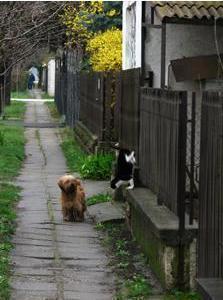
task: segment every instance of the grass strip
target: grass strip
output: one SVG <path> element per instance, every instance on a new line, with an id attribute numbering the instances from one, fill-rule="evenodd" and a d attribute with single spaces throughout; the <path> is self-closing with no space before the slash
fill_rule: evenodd
<path id="1" fill-rule="evenodd" d="M 5 119 L 23 119 L 26 109 L 26 104 L 25 102 L 15 101 L 11 101 L 11 105 L 9 105 L 5 107 L 4 116 Z"/>
<path id="2" fill-rule="evenodd" d="M 11 94 L 11 98 L 18 99 L 29 99 L 31 98 L 30 94 L 31 93 L 27 90 L 23 91 L 17 91 L 19 92 L 15 91 L 12 91 Z"/>
<path id="3" fill-rule="evenodd" d="M 10 263 L 9 259 L 10 253 L 13 247 L 11 241 L 11 237 L 14 232 L 15 228 L 15 222 L 16 216 L 15 209 L 15 205 L 19 198 L 19 194 L 20 190 L 19 188 L 10 184 L 6 184 L 2 183 L 0 186 L 0 299 L 5 300 L 10 299 L 10 287 L 9 283 L 10 273 Z"/>
<path id="4" fill-rule="evenodd" d="M 56 107 L 55 102 L 45 102 L 45 103 L 47 106 L 49 110 L 52 117 L 57 120 L 60 118 L 58 111 Z"/>
<path id="5" fill-rule="evenodd" d="M 27 90 L 23 91 L 12 91 L 11 94 L 11 98 L 16 99 L 29 99 L 33 98 L 32 93 L 32 89 L 31 91 Z M 41 98 L 44 99 L 54 99 L 54 97 L 49 95 L 49 94 L 45 92 L 46 93 L 41 93 Z"/>
<path id="6" fill-rule="evenodd" d="M 5 125 L 3 120 L 0 124 L 0 299 L 5 300 L 10 299 L 10 287 L 9 283 L 10 273 L 10 252 L 13 247 L 11 242 L 11 238 L 16 226 L 15 220 L 16 218 L 16 209 L 15 211 L 16 204 L 19 198 L 20 188 L 15 186 L 9 182 L 13 181 L 14 177 L 17 176 L 25 157 L 24 145 L 25 145 L 24 129 L 20 126 Z M 24 103 L 13 102 L 7 107 L 5 113 L 8 118 L 16 118 L 20 119 L 24 116 L 25 108 Z"/>
<path id="7" fill-rule="evenodd" d="M 20 169 L 25 156 L 24 149 L 25 140 L 24 135 L 24 129 L 21 127 L 6 125 L 0 123 L 0 181 L 5 180 L 10 180 L 14 177 L 18 175 L 19 169 Z"/>

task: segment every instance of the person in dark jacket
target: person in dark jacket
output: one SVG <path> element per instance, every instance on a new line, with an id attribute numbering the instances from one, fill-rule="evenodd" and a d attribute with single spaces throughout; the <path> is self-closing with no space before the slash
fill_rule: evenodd
<path id="1" fill-rule="evenodd" d="M 32 73 L 29 75 L 28 84 L 28 89 L 31 90 L 32 90 L 34 81 L 35 81 L 35 77 Z"/>

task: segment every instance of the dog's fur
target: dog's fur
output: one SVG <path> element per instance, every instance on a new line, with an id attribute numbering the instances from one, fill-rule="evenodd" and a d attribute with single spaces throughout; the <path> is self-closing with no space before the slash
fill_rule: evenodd
<path id="1" fill-rule="evenodd" d="M 58 184 L 61 190 L 61 200 L 63 219 L 65 221 L 71 221 L 75 222 L 75 221 L 79 222 L 84 221 L 84 213 L 86 210 L 85 195 L 84 190 L 79 179 L 76 178 L 71 175 L 64 175 L 59 179 Z"/>

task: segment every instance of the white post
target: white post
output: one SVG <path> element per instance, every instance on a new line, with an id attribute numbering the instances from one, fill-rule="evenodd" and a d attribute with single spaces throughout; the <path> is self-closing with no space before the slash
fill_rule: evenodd
<path id="1" fill-rule="evenodd" d="M 47 78 L 48 80 L 47 91 L 49 95 L 50 96 L 54 96 L 55 94 L 55 59 L 51 59 L 48 63 L 48 78 Z"/>

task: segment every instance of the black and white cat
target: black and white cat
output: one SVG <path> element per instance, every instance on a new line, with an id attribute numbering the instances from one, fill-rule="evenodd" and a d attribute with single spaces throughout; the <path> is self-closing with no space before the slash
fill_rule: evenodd
<path id="1" fill-rule="evenodd" d="M 118 153 L 117 154 L 117 163 L 115 175 L 114 179 L 111 180 L 111 188 L 114 189 L 119 187 L 120 186 L 124 183 L 129 183 L 129 185 L 126 189 L 133 189 L 134 187 L 133 171 L 135 163 L 136 163 L 135 155 L 134 151 L 130 151 L 126 149 L 119 149 Z"/>

